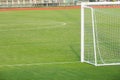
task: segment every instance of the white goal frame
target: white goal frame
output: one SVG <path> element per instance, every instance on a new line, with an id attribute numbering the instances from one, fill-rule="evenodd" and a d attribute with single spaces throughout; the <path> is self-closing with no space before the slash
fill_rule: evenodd
<path id="1" fill-rule="evenodd" d="M 120 2 L 82 2 L 81 5 L 81 62 L 84 62 L 95 65 L 95 66 L 99 66 L 110 65 L 120 65 L 120 61 L 119 63 L 115 63 L 103 64 L 99 64 L 97 63 L 96 54 L 96 42 L 95 35 L 94 32 L 95 34 L 94 28 L 95 24 L 93 23 L 95 22 L 94 19 L 94 15 L 93 8 L 91 7 L 88 6 L 90 5 L 91 6 L 98 5 L 102 5 L 100 6 L 105 5 L 116 5 L 116 4 L 120 5 Z M 93 45 L 94 51 L 93 55 L 94 53 L 94 58 L 95 62 L 94 63 L 88 62 L 90 61 L 85 61 L 84 56 L 85 48 L 84 47 L 85 41 L 84 43 L 85 34 L 84 29 L 85 31 L 84 26 L 85 23 L 84 18 L 84 8 L 89 8 L 91 11 L 92 24 L 92 28 L 93 40 Z"/>

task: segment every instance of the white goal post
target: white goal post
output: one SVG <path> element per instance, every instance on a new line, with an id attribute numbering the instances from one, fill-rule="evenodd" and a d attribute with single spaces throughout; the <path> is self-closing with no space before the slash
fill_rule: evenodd
<path id="1" fill-rule="evenodd" d="M 120 65 L 120 2 L 88 2 L 86 2 L 81 3 L 81 62 L 86 62 L 92 64 L 96 66 L 113 65 Z"/>

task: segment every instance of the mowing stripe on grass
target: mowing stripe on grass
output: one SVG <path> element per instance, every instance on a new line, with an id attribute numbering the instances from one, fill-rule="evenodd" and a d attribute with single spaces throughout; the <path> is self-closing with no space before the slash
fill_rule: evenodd
<path id="1" fill-rule="evenodd" d="M 0 67 L 11 67 L 24 66 L 31 66 L 44 65 L 57 64 L 69 64 L 76 63 L 80 63 L 80 61 L 76 61 L 72 62 L 55 62 L 43 63 L 37 63 L 25 64 L 14 64 L 8 65 L 10 64 L 6 65 L 0 65 Z"/>
<path id="2" fill-rule="evenodd" d="M 61 27 L 63 27 L 68 23 L 62 22 L 57 22 L 56 24 L 52 24 L 51 22 L 51 26 L 43 27 L 30 28 L 26 28 L 25 30 L 25 28 L 23 29 L 17 28 L 19 29 L 15 29 L 3 30 L 1 29 L 0 31 L 17 31 L 15 30 L 19 31 L 23 30 L 21 31 L 26 30 L 34 30 L 45 29 L 49 29 Z M 46 25 L 41 25 L 44 26 Z"/>

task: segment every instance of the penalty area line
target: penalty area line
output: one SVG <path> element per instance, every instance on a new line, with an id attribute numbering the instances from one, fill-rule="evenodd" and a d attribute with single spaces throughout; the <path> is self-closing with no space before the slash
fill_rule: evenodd
<path id="1" fill-rule="evenodd" d="M 1 30 L 3 29 L 0 29 L 0 32 L 11 31 L 26 31 L 35 30 L 48 29 L 59 28 L 66 27 L 64 26 L 68 24 L 64 22 L 54 22 L 56 23 L 52 24 L 53 23 L 49 24 L 50 26 L 45 27 L 47 25 L 42 25 L 38 26 L 35 28 L 36 27 L 32 28 L 26 27 L 28 28 L 24 27 L 25 28 L 12 29 L 4 30 L 6 29 Z M 43 26 L 44 26 L 44 27 L 40 27 Z"/>
<path id="2" fill-rule="evenodd" d="M 39 65 L 37 66 L 42 65 L 46 65 L 59 64 L 67 64 L 80 63 L 80 61 L 76 61 L 72 62 L 55 62 L 43 63 L 37 63 L 25 64 L 14 64 L 4 65 L 0 65 L 0 67 L 16 67 L 19 66 L 17 67 L 22 66 L 35 66 Z"/>

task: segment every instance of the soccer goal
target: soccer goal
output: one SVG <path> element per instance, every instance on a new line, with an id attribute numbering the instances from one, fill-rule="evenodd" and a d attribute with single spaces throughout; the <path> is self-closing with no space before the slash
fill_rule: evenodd
<path id="1" fill-rule="evenodd" d="M 87 3 L 81 3 L 81 62 L 86 62 L 92 64 L 96 66 L 113 65 L 120 65 L 120 2 L 89 2 Z"/>

